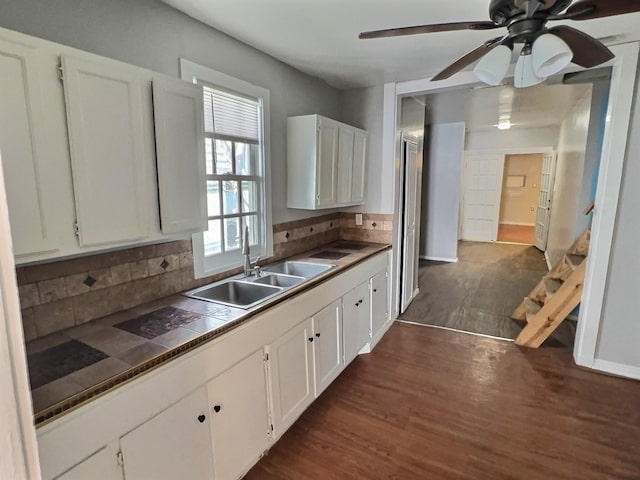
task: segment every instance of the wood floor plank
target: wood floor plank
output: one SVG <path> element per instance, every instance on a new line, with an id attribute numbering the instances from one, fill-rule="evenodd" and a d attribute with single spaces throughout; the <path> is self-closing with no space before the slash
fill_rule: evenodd
<path id="1" fill-rule="evenodd" d="M 272 448 L 268 454 L 244 477 L 249 480 L 462 479 L 589 480 L 640 479 L 640 382 L 606 376 L 575 367 L 569 349 L 523 349 L 508 342 L 439 329 L 395 323 L 372 354 L 359 356 Z"/>

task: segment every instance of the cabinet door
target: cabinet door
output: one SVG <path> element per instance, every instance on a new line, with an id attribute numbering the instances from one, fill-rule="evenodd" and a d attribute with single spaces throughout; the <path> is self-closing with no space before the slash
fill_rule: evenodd
<path id="1" fill-rule="evenodd" d="M 108 244 L 145 238 L 148 234 L 148 215 L 145 202 L 148 192 L 146 173 L 147 152 L 145 151 L 141 83 L 137 76 L 109 65 L 95 64 L 69 57 L 63 56 L 64 85 L 77 219 L 81 246 Z"/>
<path id="2" fill-rule="evenodd" d="M 371 285 L 370 291 L 371 293 L 371 327 L 372 337 L 375 337 L 376 335 L 384 325 L 388 318 L 388 283 L 387 272 L 384 271 L 377 274 L 370 279 Z"/>
<path id="3" fill-rule="evenodd" d="M 153 93 L 154 115 L 161 228 L 164 235 L 180 232 L 199 232 L 207 229 L 206 194 L 203 97 L 202 87 L 179 80 L 167 78 L 153 78 Z"/>
<path id="4" fill-rule="evenodd" d="M 124 471 L 126 480 L 173 480 L 181 478 L 199 480 L 212 479 L 213 475 L 211 442 L 208 423 L 211 417 L 207 412 L 207 391 L 201 388 L 119 439 L 124 461 Z"/>
<path id="5" fill-rule="evenodd" d="M 364 203 L 365 195 L 366 169 L 366 165 L 368 137 L 367 133 L 362 131 L 356 130 L 354 134 L 353 159 L 353 164 L 351 180 L 351 203 Z"/>
<path id="6" fill-rule="evenodd" d="M 316 196 L 317 206 L 322 207 L 327 207 L 336 205 L 337 201 L 336 180 L 337 170 L 338 134 L 338 125 L 326 119 L 320 119 L 318 135 L 317 177 Z"/>
<path id="7" fill-rule="evenodd" d="M 312 386 L 313 370 L 312 356 L 313 338 L 312 320 L 308 319 L 284 335 L 276 342 L 268 346 L 270 383 L 271 391 L 272 418 L 275 438 L 279 437 L 298 417 L 312 401 L 314 395 Z"/>
<path id="8" fill-rule="evenodd" d="M 220 480 L 235 479 L 248 470 L 268 447 L 270 435 L 263 350 L 259 350 L 211 381 L 207 387 L 211 420 L 211 436 L 213 445 L 215 478 Z"/>
<path id="9" fill-rule="evenodd" d="M 358 354 L 364 345 L 368 342 L 370 335 L 369 282 L 365 282 L 349 292 L 343 298 L 343 328 L 345 365 L 348 365 Z"/>
<path id="10" fill-rule="evenodd" d="M 42 76 L 39 70 L 37 53 L 30 48 L 0 40 L 0 123 L 0 154 L 2 158 L 14 251 L 15 255 L 34 254 L 54 250 L 50 220 L 47 210 L 52 200 L 44 197 L 43 187 L 48 179 L 42 175 L 41 167 L 48 152 L 45 133 L 44 117 L 40 87 Z"/>
<path id="11" fill-rule="evenodd" d="M 93 454 L 70 470 L 55 478 L 55 480 L 123 480 L 123 476 L 122 467 L 118 460 L 118 446 L 116 440 Z"/>
<path id="12" fill-rule="evenodd" d="M 354 156 L 354 129 L 346 126 L 339 126 L 339 133 L 338 160 L 337 189 L 337 202 L 340 204 L 347 204 L 351 202 L 352 194 L 352 172 Z"/>
<path id="13" fill-rule="evenodd" d="M 314 360 L 315 378 L 314 376 L 315 397 L 318 397 L 322 392 L 338 375 L 341 372 L 343 364 L 342 359 L 342 300 L 338 299 L 330 305 L 326 307 L 312 317 L 314 337 Z"/>

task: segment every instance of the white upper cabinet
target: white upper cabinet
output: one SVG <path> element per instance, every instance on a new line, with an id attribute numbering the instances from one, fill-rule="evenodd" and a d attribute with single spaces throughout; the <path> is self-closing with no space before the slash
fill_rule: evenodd
<path id="1" fill-rule="evenodd" d="M 210 428 L 213 447 L 215 478 L 219 480 L 234 479 L 238 478 L 248 470 L 269 446 L 270 436 L 269 413 L 263 349 L 260 349 L 211 381 L 207 386 L 211 421 Z"/>
<path id="2" fill-rule="evenodd" d="M 153 96 L 159 200 L 161 229 L 164 234 L 183 232 L 198 232 L 207 230 L 206 189 L 204 138 L 203 87 L 176 79 L 154 77 L 153 82 Z"/>
<path id="3" fill-rule="evenodd" d="M 63 55 L 62 62 L 70 148 L 79 240 L 81 246 L 99 245 L 144 239 L 149 235 L 149 212 L 146 205 L 149 188 L 147 182 L 147 154 L 144 139 L 145 132 L 142 102 L 142 82 L 139 76 L 104 63 L 94 63 Z"/>
<path id="4" fill-rule="evenodd" d="M 52 230 L 54 226 L 49 211 L 52 205 L 53 199 L 47 196 L 47 184 L 50 180 L 45 170 L 50 149 L 48 148 L 40 83 L 41 75 L 37 51 L 28 47 L 0 40 L 0 149 L 6 185 L 14 252 L 16 256 L 42 253 L 56 250 L 56 245 Z"/>
<path id="5" fill-rule="evenodd" d="M 365 179 L 367 132 L 345 124 L 317 115 L 309 115 L 288 118 L 287 160 L 288 198 L 288 207 L 313 210 L 363 204 Z"/>

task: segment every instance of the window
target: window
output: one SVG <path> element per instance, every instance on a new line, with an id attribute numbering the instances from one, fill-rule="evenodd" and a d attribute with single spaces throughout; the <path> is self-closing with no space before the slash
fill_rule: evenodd
<path id="1" fill-rule="evenodd" d="M 268 166 L 268 145 L 266 141 L 268 129 L 268 90 L 264 89 L 181 59 L 182 76 L 203 85 L 204 104 L 208 229 L 205 233 L 193 235 L 194 261 L 196 279 L 242 265 L 241 251 L 243 234 L 246 225 L 249 229 L 249 241 L 252 257 L 272 255 L 272 238 L 267 176 Z"/>

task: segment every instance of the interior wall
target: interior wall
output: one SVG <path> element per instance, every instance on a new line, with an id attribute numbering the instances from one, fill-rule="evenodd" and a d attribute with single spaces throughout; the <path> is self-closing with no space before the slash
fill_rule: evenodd
<path id="1" fill-rule="evenodd" d="M 305 74 L 259 51 L 193 19 L 157 0 L 57 0 L 49 3 L 36 0 L 0 2 L 0 26 L 170 75 L 179 78 L 179 58 L 185 58 L 238 78 L 269 89 L 271 93 L 271 162 L 273 223 L 279 223 L 328 213 L 327 209 L 318 212 L 286 209 L 286 121 L 288 116 L 312 114 L 316 113 L 340 120 L 340 93 L 321 80 Z"/>
<path id="2" fill-rule="evenodd" d="M 420 249 L 420 258 L 454 261 L 457 259 L 458 229 L 461 192 L 461 173 L 464 149 L 465 125 L 463 121 L 458 123 L 436 124 L 427 127 L 425 141 L 425 152 L 422 185 L 422 203 Z"/>
<path id="3" fill-rule="evenodd" d="M 638 186 L 640 179 L 640 125 L 640 106 L 637 99 L 640 94 L 640 80 L 636 78 L 636 92 L 633 101 L 628 142 L 616 223 L 610 258 L 608 277 L 596 355 L 597 359 L 633 367 L 640 368 L 640 318 L 637 305 L 640 264 L 640 256 L 637 249 L 640 244 L 640 223 L 638 219 L 638 205 L 640 205 L 640 190 Z"/>
<path id="4" fill-rule="evenodd" d="M 506 155 L 501 199 L 499 224 L 535 226 L 536 210 L 539 194 L 539 184 L 542 172 L 543 154 L 521 154 L 517 155 Z M 524 186 L 508 186 L 508 180 L 509 176 L 524 176 Z"/>
<path id="5" fill-rule="evenodd" d="M 590 118 L 591 98 L 591 90 L 589 90 L 575 105 L 565 118 L 561 126 L 558 144 L 558 155 L 547 246 L 547 255 L 549 263 L 553 265 L 560 260 L 568 248 L 582 232 L 577 231 L 577 220 L 578 213 L 581 208 L 579 204 Z"/>
<path id="6" fill-rule="evenodd" d="M 340 95 L 341 117 L 344 122 L 365 130 L 369 133 L 368 144 L 367 181 L 364 206 L 354 207 L 350 210 L 360 212 L 393 214 L 393 198 L 389 198 L 383 193 L 389 190 L 382 187 L 393 180 L 380 174 L 383 170 L 382 157 L 383 102 L 384 86 L 380 84 L 372 87 L 343 90 Z"/>
<path id="7" fill-rule="evenodd" d="M 508 130 L 500 130 L 493 128 L 489 130 L 475 131 L 471 131 L 467 132 L 465 147 L 468 151 L 490 150 L 503 149 L 519 149 L 549 147 L 556 147 L 559 135 L 559 128 L 555 127 L 545 127 L 543 128 L 512 128 Z"/>

